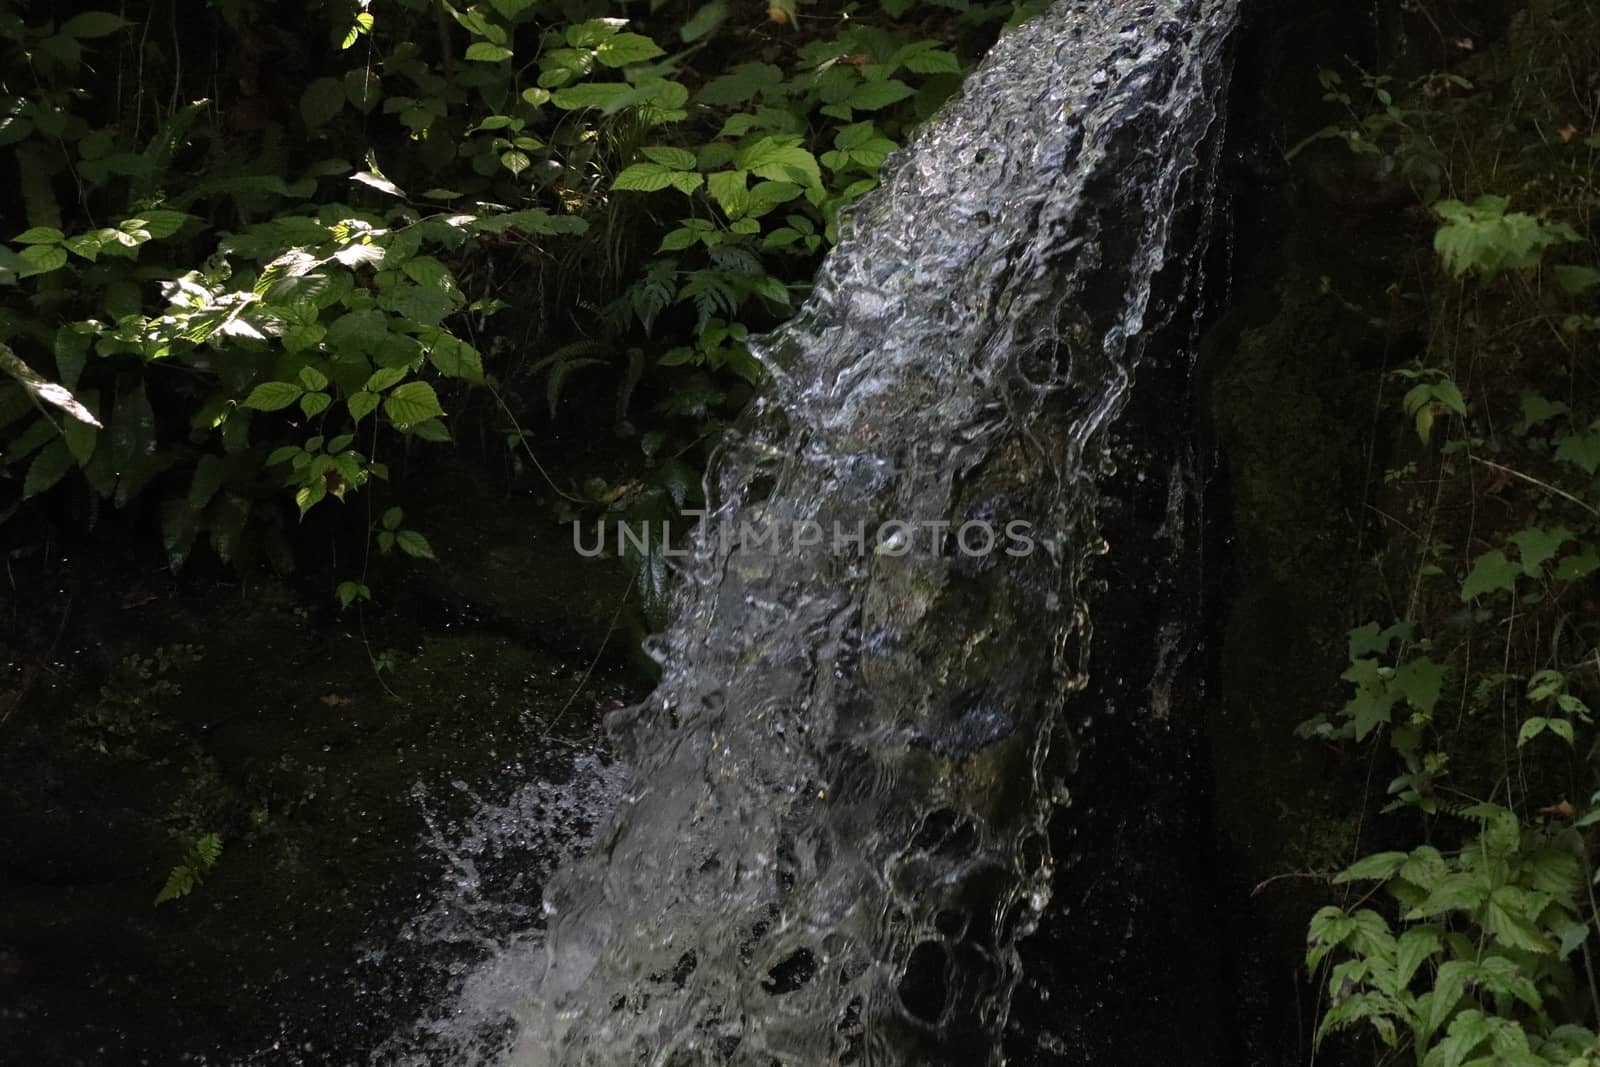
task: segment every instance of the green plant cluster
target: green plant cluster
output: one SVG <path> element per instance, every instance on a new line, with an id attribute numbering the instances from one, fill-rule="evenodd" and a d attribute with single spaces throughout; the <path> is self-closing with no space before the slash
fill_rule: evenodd
<path id="1" fill-rule="evenodd" d="M 1600 570 L 1600 250 L 1593 218 L 1600 201 L 1600 131 L 1584 88 L 1600 78 L 1592 48 L 1600 27 L 1590 4 L 1544 0 L 1519 13 L 1492 49 L 1446 42 L 1467 60 L 1399 87 L 1391 78 L 1362 74 L 1359 102 L 1335 72 L 1322 75 L 1329 100 L 1349 116 L 1312 139 L 1339 141 L 1370 162 L 1374 181 L 1400 183 L 1430 224 L 1416 235 L 1433 263 L 1398 284 L 1397 333 L 1423 339 L 1413 362 L 1385 376 L 1395 420 L 1375 451 L 1392 462 L 1371 503 L 1385 525 L 1374 561 L 1379 619 L 1349 631 L 1348 703 L 1301 726 L 1300 734 L 1371 758 L 1384 819 L 1373 834 L 1396 847 L 1361 858 L 1332 880 L 1346 895 L 1311 919 L 1307 963 L 1325 979 L 1319 1035 L 1364 1029 L 1383 1046 L 1382 1062 L 1413 1062 L 1422 1067 L 1582 1067 L 1600 1063 L 1595 824 L 1600 822 L 1600 737 L 1590 708 L 1600 691 L 1600 627 L 1593 575 Z"/>
<path id="2" fill-rule="evenodd" d="M 17 489 L 0 521 L 52 497 L 93 522 L 103 502 L 158 513 L 167 556 L 176 568 L 202 543 L 223 560 L 294 565 L 296 517 L 388 481 L 395 456 L 452 442 L 475 409 L 517 451 L 547 450 L 529 415 L 505 401 L 541 380 L 551 421 L 577 381 L 608 400 L 614 427 L 635 437 L 671 503 L 682 506 L 698 482 L 693 459 L 763 375 L 745 342 L 787 315 L 837 231 L 839 211 L 874 185 L 887 155 L 958 85 L 964 66 L 1019 7 L 961 1 L 822 4 L 744 12 L 729 5 L 532 0 L 306 0 L 297 6 L 214 0 L 195 21 L 177 20 L 168 5 L 124 5 L 116 11 L 0 3 L 0 148 L 20 176 L 3 216 L 20 219 L 0 251 L 0 481 Z M 365 525 L 416 558 L 432 556 L 419 533 L 369 521 Z M 611 507 L 624 495 L 602 482 L 565 498 L 583 507 Z M 364 573 L 339 587 L 343 603 L 368 596 Z M 234 53 L 224 74 L 212 60 L 220 40 Z M 642 390 L 655 406 L 635 413 Z"/>

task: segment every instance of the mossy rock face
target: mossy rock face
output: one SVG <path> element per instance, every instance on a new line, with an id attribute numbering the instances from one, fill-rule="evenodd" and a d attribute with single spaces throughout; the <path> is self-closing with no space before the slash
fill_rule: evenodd
<path id="1" fill-rule="evenodd" d="M 1340 336 L 1341 311 L 1336 311 L 1316 279 L 1302 275 L 1286 278 L 1279 287 L 1280 305 L 1275 317 L 1241 331 L 1214 386 L 1213 407 L 1234 495 L 1233 524 L 1247 554 L 1263 561 L 1271 578 L 1286 587 L 1324 584 L 1341 566 L 1347 529 L 1341 513 L 1347 498 L 1343 492 L 1354 445 L 1359 458 L 1360 439 L 1350 420 L 1350 359 Z"/>
<path id="2" fill-rule="evenodd" d="M 401 929 L 442 885 L 426 815 L 449 822 L 531 780 L 564 781 L 576 754 L 593 747 L 603 715 L 640 697 L 648 679 L 600 653 L 598 634 L 551 620 L 526 628 L 443 613 L 395 585 L 374 584 L 383 599 L 362 624 L 273 584 L 242 591 L 145 576 L 137 598 L 96 574 L 84 582 L 100 592 L 68 626 L 62 646 L 97 650 L 10 715 L 0 742 L 0 990 L 0 1048 L 25 1050 L 34 1064 L 169 1063 L 188 1053 L 239 1063 L 288 1035 L 317 1043 L 306 1062 L 355 1062 L 427 991 L 394 956 Z M 155 897 L 196 836 L 212 832 L 224 841 L 220 859 L 188 896 L 156 906 Z M 129 656 L 151 663 L 166 655 L 171 664 L 142 674 L 120 668 Z M 590 573 L 598 587 L 615 580 L 616 564 L 597 562 Z M 372 948 L 387 948 L 388 964 L 360 962 Z M 518 580 L 540 582 L 555 562 Z M 391 665 L 375 675 L 369 653 Z"/>
<path id="3" fill-rule="evenodd" d="M 1284 150 L 1339 116 L 1319 99 L 1318 67 L 1345 67 L 1347 54 L 1372 63 L 1371 46 L 1387 47 L 1396 30 L 1386 7 L 1377 18 L 1344 5 L 1269 3 L 1249 11 L 1230 128 L 1235 218 L 1232 300 L 1203 343 L 1199 374 L 1217 464 L 1207 505 L 1212 538 L 1214 616 L 1206 715 L 1223 932 L 1236 994 L 1229 1002 L 1242 1063 L 1256 1067 L 1301 1061 L 1315 1021 L 1297 1017 L 1316 992 L 1293 979 L 1302 973 L 1306 922 L 1327 897 L 1326 884 L 1303 874 L 1336 866 L 1353 842 L 1365 797 L 1364 784 L 1320 747 L 1294 736 L 1297 724 L 1344 703 L 1345 632 L 1351 625 L 1363 526 L 1361 510 L 1376 397 L 1385 362 L 1405 344 L 1386 325 L 1387 295 L 1416 225 L 1382 183 L 1374 184 L 1336 143 L 1317 147 L 1289 166 L 1281 162 Z M 1318 1062 L 1346 1063 L 1331 1043 Z"/>
<path id="4" fill-rule="evenodd" d="M 593 648 L 603 644 L 610 658 L 653 671 L 655 667 L 640 650 L 641 640 L 663 620 L 646 612 L 638 583 L 621 562 L 613 558 L 585 558 L 576 550 L 572 525 L 556 522 L 551 509 L 528 494 L 498 483 L 481 469 L 467 464 L 445 464 L 425 475 L 411 491 L 417 500 L 408 519 L 431 538 L 440 560 L 415 574 L 427 594 L 461 616 L 493 623 L 556 648 Z"/>

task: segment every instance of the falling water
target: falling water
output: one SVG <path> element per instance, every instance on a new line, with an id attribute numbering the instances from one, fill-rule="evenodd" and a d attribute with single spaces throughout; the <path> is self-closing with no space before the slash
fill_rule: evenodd
<path id="1" fill-rule="evenodd" d="M 1068 743 L 1057 721 L 1087 679 L 1094 557 L 1109 551 L 1096 522 L 1096 485 L 1110 461 L 1105 442 L 1153 336 L 1175 314 L 1160 279 L 1193 269 L 1193 235 L 1175 222 L 1210 192 L 1206 147 L 1217 117 L 1236 0 L 1066 0 L 1009 33 L 849 218 L 805 308 L 759 350 L 775 384 L 713 468 L 702 551 L 691 562 L 673 627 L 651 647 L 665 671 L 655 695 L 611 724 L 631 780 L 590 855 L 559 873 L 546 892 L 544 961 L 499 1061 L 528 1067 L 995 1063 L 1020 965 L 1016 947 L 1047 903 L 1054 868 L 1045 828 L 1062 793 L 1046 755 Z M 980 532 L 1023 522 L 1033 549 L 1004 536 L 985 554 Z M 866 530 L 866 552 L 848 535 Z"/>

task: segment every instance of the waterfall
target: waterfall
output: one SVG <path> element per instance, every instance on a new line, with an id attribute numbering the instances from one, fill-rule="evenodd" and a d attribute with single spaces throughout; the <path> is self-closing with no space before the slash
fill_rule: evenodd
<path id="1" fill-rule="evenodd" d="M 654 695 L 610 724 L 630 780 L 589 855 L 563 868 L 546 890 L 544 960 L 502 1047 L 460 1059 L 555 1067 L 995 1064 L 1020 968 L 1017 946 L 1047 906 L 1054 868 L 1047 829 L 1065 795 L 1055 767 L 1072 754 L 1063 714 L 1087 682 L 1093 600 L 1088 571 L 1107 547 L 1096 518 L 1097 481 L 1106 474 L 1106 440 L 1151 344 L 1179 311 L 1160 279 L 1195 273 L 1195 234 L 1178 222 L 1210 193 L 1210 160 L 1237 0 L 1065 0 L 1004 36 L 958 95 L 888 166 L 882 186 L 852 211 L 804 309 L 758 348 L 773 383 L 707 476 L 710 507 L 668 631 L 650 646 L 665 674 Z"/>

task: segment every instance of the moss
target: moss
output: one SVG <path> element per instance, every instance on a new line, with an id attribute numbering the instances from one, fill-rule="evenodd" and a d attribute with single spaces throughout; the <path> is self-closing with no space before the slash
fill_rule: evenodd
<path id="1" fill-rule="evenodd" d="M 1272 319 L 1241 332 L 1216 383 L 1213 403 L 1234 497 L 1233 526 L 1247 556 L 1262 560 L 1273 579 L 1288 588 L 1337 572 L 1346 496 L 1343 491 L 1353 441 L 1347 411 L 1349 355 L 1343 349 L 1337 322 L 1343 315 L 1315 278 L 1295 274 L 1280 284 L 1280 308 Z"/>
<path id="2" fill-rule="evenodd" d="M 127 614 L 113 595 L 82 626 L 106 645 L 109 662 L 179 644 L 195 644 L 204 655 L 159 676 L 164 685 L 117 689 L 117 718 L 106 720 L 100 678 L 86 668 L 49 706 L 36 705 L 14 715 L 0 762 L 0 949 L 12 977 L 0 976 L 0 996 L 15 992 L 18 1011 L 0 1015 L 0 1047 L 18 1046 L 21 1026 L 39 1062 L 133 1061 L 140 1053 L 171 1061 L 187 1050 L 234 1061 L 280 1037 L 284 1025 L 319 1033 L 322 1048 L 366 1048 L 383 1012 L 403 1012 L 405 990 L 395 990 L 369 1019 L 352 1018 L 350 980 L 383 981 L 382 969 L 356 969 L 363 943 L 390 943 L 434 877 L 418 855 L 427 827 L 422 814 L 462 815 L 473 801 L 455 782 L 491 798 L 510 776 L 558 773 L 573 749 L 594 738 L 602 714 L 640 695 L 642 677 L 605 662 L 586 678 L 596 651 L 585 636 L 554 634 L 549 645 L 496 622 L 420 626 L 397 604 L 366 624 L 374 650 L 394 649 L 394 669 L 375 678 L 360 628 L 337 617 L 319 618 L 281 588 L 266 587 L 246 598 L 222 589 L 174 591 Z M 188 898 L 156 907 L 153 898 L 195 835 L 220 832 L 226 847 L 214 870 Z M 75 722 L 115 726 L 118 746 L 96 752 Z"/>

